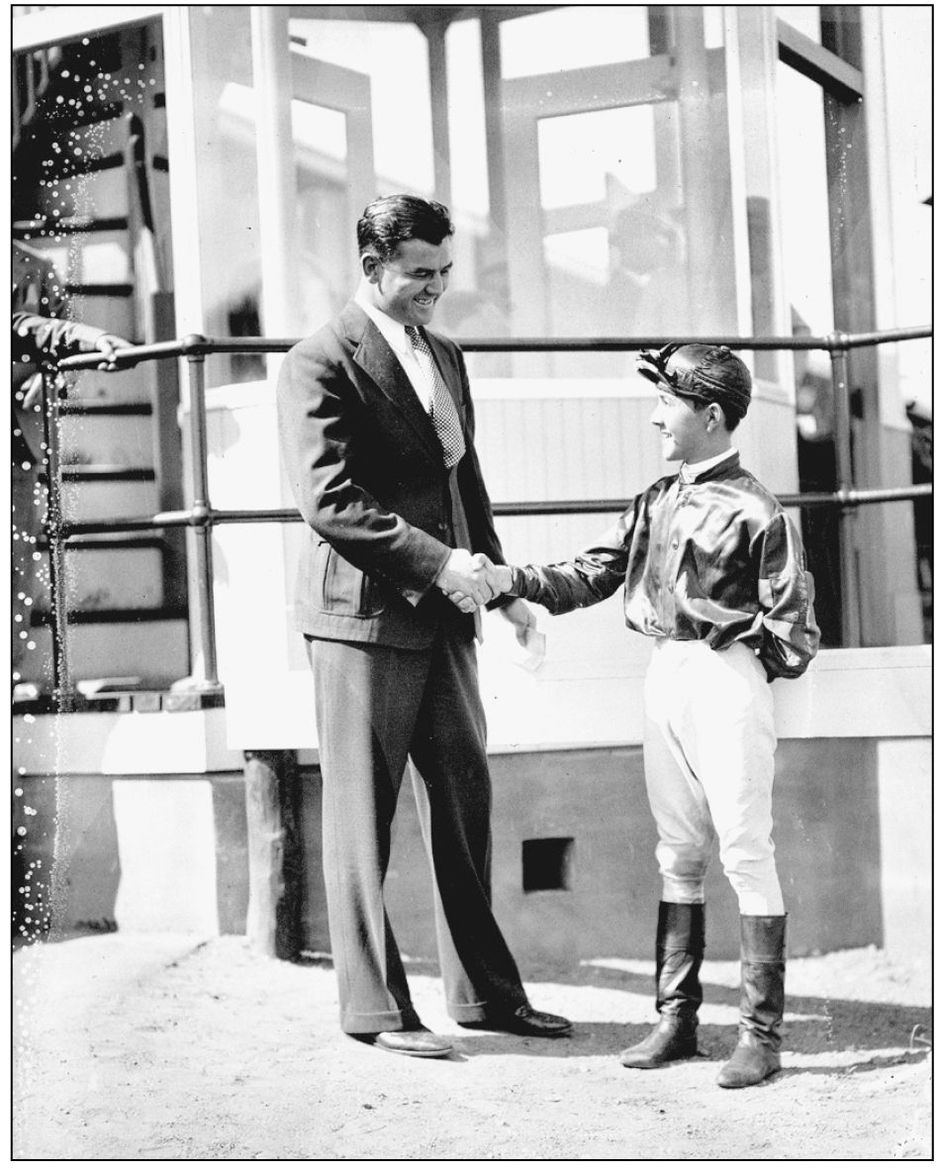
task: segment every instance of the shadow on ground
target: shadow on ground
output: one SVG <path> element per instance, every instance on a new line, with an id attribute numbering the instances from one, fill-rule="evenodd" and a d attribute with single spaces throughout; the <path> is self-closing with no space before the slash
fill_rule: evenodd
<path id="1" fill-rule="evenodd" d="M 921 1063 L 930 1053 L 931 1010 L 923 1005 L 909 1005 L 822 996 L 787 995 L 783 1048 L 789 1055 L 784 1073 L 840 1074 L 846 1076 L 886 1067 Z M 574 1032 L 565 1042 L 564 1057 L 614 1056 L 645 1038 L 654 1021 L 653 982 L 651 974 L 617 970 L 585 964 L 576 972 L 548 977 L 549 982 L 610 988 L 649 998 L 649 1018 L 640 1024 L 615 1021 L 576 1021 Z M 533 1057 L 559 1057 L 558 1042 L 493 1033 L 479 1033 L 454 1026 L 454 1033 L 466 1055 L 522 1053 Z M 721 1061 L 730 1056 L 737 1041 L 737 1024 L 720 1025 L 705 1023 L 699 1027 L 700 1058 Z M 703 983 L 704 1004 L 738 1008 L 739 990 L 723 984 Z M 858 1053 L 858 1059 L 835 1064 L 799 1063 L 799 1054 Z M 409 973 L 435 977 L 439 971 L 433 961 L 409 960 L 406 966 Z M 330 967 L 329 957 L 318 957 L 314 962 Z M 542 972 L 528 984 L 547 979 Z"/>

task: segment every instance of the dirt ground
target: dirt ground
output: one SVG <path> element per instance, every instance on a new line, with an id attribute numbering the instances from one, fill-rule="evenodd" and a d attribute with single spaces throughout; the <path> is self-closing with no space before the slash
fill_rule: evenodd
<path id="1" fill-rule="evenodd" d="M 526 980 L 533 1004 L 577 1021 L 572 1037 L 549 1042 L 460 1029 L 445 1016 L 439 982 L 429 964 L 409 964 L 414 999 L 427 1026 L 453 1039 L 457 1053 L 447 1060 L 419 1060 L 389 1054 L 346 1038 L 338 1031 L 334 975 L 327 962 L 290 964 L 254 955 L 241 939 L 115 934 L 24 947 L 14 958 L 14 1159 L 154 1160 L 322 1159 L 384 1160 L 797 1159 L 859 1160 L 932 1159 L 929 956 L 913 967 L 872 948 L 789 961 L 784 1070 L 760 1087 L 730 1092 L 715 1085 L 716 1070 L 735 1044 L 737 964 L 705 962 L 702 1042 L 710 1055 L 655 1071 L 629 1071 L 618 1065 L 617 1052 L 643 1036 L 652 1018 L 651 964 L 602 958 L 582 966 L 573 977 Z"/>

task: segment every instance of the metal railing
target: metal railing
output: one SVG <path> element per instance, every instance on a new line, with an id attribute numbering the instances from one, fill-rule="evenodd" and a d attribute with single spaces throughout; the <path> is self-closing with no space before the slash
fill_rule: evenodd
<path id="1" fill-rule="evenodd" d="M 64 711 L 71 693 L 64 580 L 64 550 L 69 538 L 92 533 L 147 531 L 170 527 L 190 527 L 194 533 L 197 638 L 192 687 L 203 691 L 220 691 L 214 622 L 211 530 L 216 524 L 294 522 L 303 520 L 297 509 L 222 510 L 210 503 L 204 365 L 207 354 L 284 354 L 298 339 L 213 338 L 192 334 L 183 339 L 138 346 L 117 352 L 118 370 L 156 359 L 182 358 L 189 411 L 186 439 L 190 455 L 191 507 L 142 517 L 73 521 L 62 515 L 58 395 L 46 393 L 44 407 L 49 496 L 46 525 L 50 554 L 50 588 L 52 605 L 54 698 Z M 836 333 L 824 336 L 745 338 L 715 337 L 677 338 L 671 337 L 466 340 L 459 343 L 466 353 L 620 352 L 659 347 L 675 341 L 728 345 L 739 351 L 820 350 L 829 352 L 833 371 L 836 491 L 778 495 L 784 506 L 839 508 L 839 533 L 842 597 L 842 630 L 844 646 L 859 643 L 858 578 L 852 527 L 857 507 L 875 503 L 912 500 L 933 494 L 931 484 L 899 488 L 855 489 L 852 478 L 848 354 L 851 349 L 932 337 L 931 326 L 856 334 Z M 495 515 L 514 516 L 620 511 L 630 503 L 625 499 L 584 499 L 559 501 L 494 503 Z M 62 372 L 97 367 L 101 355 L 87 354 L 60 361 Z"/>

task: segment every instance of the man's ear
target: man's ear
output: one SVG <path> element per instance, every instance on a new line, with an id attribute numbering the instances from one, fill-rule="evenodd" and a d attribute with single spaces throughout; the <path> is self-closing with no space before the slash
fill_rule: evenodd
<path id="1" fill-rule="evenodd" d="M 371 283 L 377 284 L 380 279 L 380 275 L 381 263 L 375 255 L 367 252 L 360 255 L 360 263 L 362 272 L 365 278 Z"/>
<path id="2" fill-rule="evenodd" d="M 708 418 L 708 430 L 711 431 L 725 424 L 726 421 L 723 410 L 719 404 L 712 402 L 706 407 L 706 411 Z"/>

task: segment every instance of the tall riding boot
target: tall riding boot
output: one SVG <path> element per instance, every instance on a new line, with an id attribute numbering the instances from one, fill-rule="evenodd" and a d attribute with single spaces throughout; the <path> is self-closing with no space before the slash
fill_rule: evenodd
<path id="1" fill-rule="evenodd" d="M 659 907 L 656 946 L 656 1007 L 661 1019 L 644 1041 L 624 1051 L 620 1057 L 622 1065 L 633 1068 L 650 1069 L 678 1059 L 694 1057 L 697 1052 L 697 1010 L 703 999 L 699 975 L 704 951 L 704 905 L 660 902 Z"/>
<path id="2" fill-rule="evenodd" d="M 741 961 L 742 977 L 739 1040 L 733 1055 L 719 1073 L 718 1084 L 726 1088 L 739 1088 L 758 1084 L 781 1068 L 779 1053 L 781 1044 L 780 1027 L 784 1009 L 784 994 L 786 915 L 772 916 L 755 916 L 741 915 Z"/>

